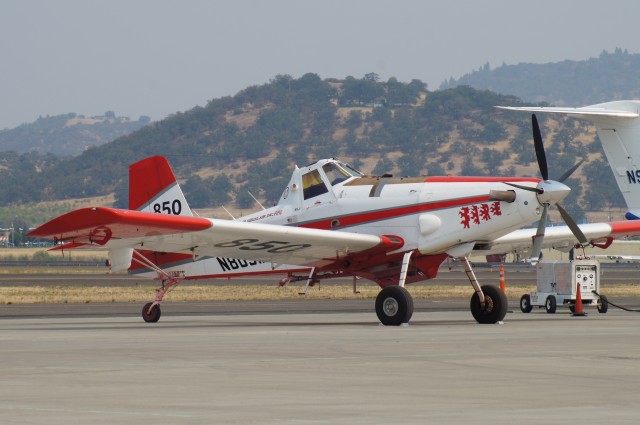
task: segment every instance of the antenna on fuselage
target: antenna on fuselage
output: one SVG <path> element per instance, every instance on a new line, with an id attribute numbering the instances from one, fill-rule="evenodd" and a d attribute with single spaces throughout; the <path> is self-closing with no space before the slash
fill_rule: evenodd
<path id="1" fill-rule="evenodd" d="M 248 192 L 249 194 L 260 207 L 264 210 L 266 210 L 266 209 L 258 200 L 249 190 Z"/>
<path id="2" fill-rule="evenodd" d="M 229 214 L 233 220 L 237 220 L 236 219 L 224 206 L 222 206 L 223 210 Z"/>

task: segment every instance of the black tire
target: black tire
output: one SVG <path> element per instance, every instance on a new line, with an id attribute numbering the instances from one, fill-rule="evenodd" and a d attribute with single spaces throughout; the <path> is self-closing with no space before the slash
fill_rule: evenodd
<path id="1" fill-rule="evenodd" d="M 529 294 L 526 294 L 521 297 L 520 302 L 520 308 L 523 313 L 530 313 L 532 310 L 531 299 Z"/>
<path id="2" fill-rule="evenodd" d="M 603 295 L 600 295 L 598 300 L 597 303 L 597 308 L 598 312 L 603 314 L 607 313 L 609 304 L 608 301 L 607 297 Z"/>
<path id="3" fill-rule="evenodd" d="M 553 314 L 555 313 L 557 308 L 556 298 L 554 295 L 550 295 L 546 298 L 545 303 L 545 309 L 548 314 Z"/>
<path id="4" fill-rule="evenodd" d="M 574 304 L 570 304 L 569 309 L 572 314 L 575 313 L 576 308 L 575 307 L 575 302 Z"/>
<path id="5" fill-rule="evenodd" d="M 503 320 L 506 315 L 508 307 L 508 301 L 506 295 L 497 287 L 489 285 L 481 286 L 485 299 L 485 305 L 483 309 L 480 303 L 478 294 L 474 292 L 470 302 L 470 309 L 473 316 L 478 323 L 483 324 L 493 324 Z"/>
<path id="6" fill-rule="evenodd" d="M 161 310 L 159 305 L 155 305 L 151 307 L 153 303 L 149 302 L 143 307 L 142 312 L 142 317 L 145 322 L 150 323 L 154 323 L 158 322 L 161 316 Z"/>
<path id="7" fill-rule="evenodd" d="M 382 324 L 386 326 L 398 326 L 404 323 L 408 323 L 413 313 L 413 299 L 409 292 L 404 287 L 396 286 L 389 286 L 382 289 L 376 298 L 375 307 L 377 316 Z"/>

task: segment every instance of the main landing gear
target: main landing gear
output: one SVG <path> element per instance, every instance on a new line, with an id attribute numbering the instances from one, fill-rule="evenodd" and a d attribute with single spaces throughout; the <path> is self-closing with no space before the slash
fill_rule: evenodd
<path id="1" fill-rule="evenodd" d="M 383 288 L 378 295 L 376 299 L 375 306 L 377 316 L 382 324 L 388 326 L 399 326 L 404 323 L 408 323 L 413 313 L 414 306 L 411 294 L 403 287 L 394 285 Z"/>
<path id="2" fill-rule="evenodd" d="M 498 287 L 490 285 L 479 286 L 467 257 L 460 258 L 470 282 L 475 291 L 470 301 L 470 309 L 473 317 L 479 324 L 494 324 L 503 320 L 506 315 L 508 307 L 508 301 L 506 296 Z M 412 295 L 404 287 L 404 281 L 402 271 L 399 285 L 389 286 L 382 289 L 376 299 L 375 306 L 377 317 L 384 326 L 399 326 L 410 321 L 414 308 Z"/>

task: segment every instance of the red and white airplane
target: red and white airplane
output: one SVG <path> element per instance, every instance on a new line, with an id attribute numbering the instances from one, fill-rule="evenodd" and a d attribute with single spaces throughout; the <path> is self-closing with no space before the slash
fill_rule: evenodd
<path id="1" fill-rule="evenodd" d="M 161 317 L 160 304 L 169 289 L 184 279 L 228 277 L 256 274 L 285 274 L 281 283 L 306 279 L 307 286 L 321 279 L 349 276 L 371 279 L 382 288 L 374 303 L 378 318 L 384 325 L 398 325 L 409 322 L 413 312 L 413 299 L 403 285 L 436 277 L 440 265 L 450 256 L 461 260 L 474 291 L 470 304 L 471 314 L 480 323 L 495 323 L 503 319 L 507 311 L 507 298 L 495 285 L 479 285 L 468 260 L 470 253 L 501 253 L 528 246 L 534 259 L 544 246 L 573 247 L 578 240 L 582 245 L 640 233 L 640 224 L 632 222 L 605 223 L 578 226 L 559 204 L 571 191 L 563 182 L 578 166 L 571 169 L 557 181 L 550 180 L 540 131 L 533 115 L 534 143 L 542 178 L 502 177 L 368 177 L 336 159 L 325 159 L 301 168 L 296 167 L 276 206 L 236 220 L 213 219 L 194 216 L 166 159 L 158 156 L 145 159 L 130 166 L 130 202 L 128 210 L 100 207 L 78 209 L 56 218 L 32 231 L 29 236 L 65 241 L 65 248 L 93 246 L 107 248 L 113 270 L 127 270 L 161 280 L 163 285 L 156 291 L 156 300 L 145 305 L 141 314 L 146 322 L 156 322 Z M 545 234 L 547 212 L 550 205 L 556 205 L 567 225 Z M 518 230 L 538 220 L 539 228 Z"/>

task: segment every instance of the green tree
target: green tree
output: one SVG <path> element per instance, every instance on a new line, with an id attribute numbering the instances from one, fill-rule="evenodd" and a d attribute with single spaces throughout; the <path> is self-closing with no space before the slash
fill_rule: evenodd
<path id="1" fill-rule="evenodd" d="M 252 208 L 255 203 L 255 201 L 249 193 L 248 189 L 246 185 L 239 188 L 236 192 L 236 203 L 239 208 L 245 209 Z"/>
<path id="2" fill-rule="evenodd" d="M 379 160 L 373 170 L 372 173 L 374 175 L 380 176 L 384 174 L 391 174 L 392 169 L 394 168 L 394 164 L 392 160 L 386 157 Z"/>

